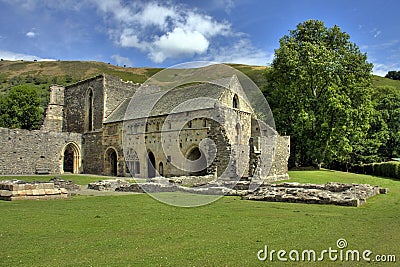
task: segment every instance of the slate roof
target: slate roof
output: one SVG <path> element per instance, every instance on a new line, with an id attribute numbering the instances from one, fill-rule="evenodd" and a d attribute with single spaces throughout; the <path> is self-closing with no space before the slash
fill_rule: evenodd
<path id="1" fill-rule="evenodd" d="M 126 119 L 135 119 L 153 116 L 164 115 L 179 112 L 189 111 L 209 108 L 213 108 L 215 103 L 227 89 L 216 84 L 204 83 L 183 87 L 174 88 L 166 93 L 163 91 L 152 88 L 145 88 L 142 92 L 138 91 L 133 97 L 132 99 L 126 99 L 106 118 L 105 123 L 117 122 Z M 125 117 L 125 113 L 130 116 Z"/>

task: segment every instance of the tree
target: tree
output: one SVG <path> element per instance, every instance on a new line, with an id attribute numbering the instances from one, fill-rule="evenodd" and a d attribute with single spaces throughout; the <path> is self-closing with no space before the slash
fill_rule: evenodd
<path id="1" fill-rule="evenodd" d="M 379 155 L 384 159 L 388 159 L 396 157 L 400 157 L 400 91 L 394 87 L 388 86 L 382 86 L 375 89 L 372 96 L 375 109 L 381 118 L 386 127 L 386 137 L 385 142 L 381 144 L 379 151 Z"/>
<path id="2" fill-rule="evenodd" d="M 389 78 L 395 80 L 400 80 L 400 71 L 390 71 L 384 76 L 387 78 Z"/>
<path id="3" fill-rule="evenodd" d="M 5 95 L 0 97 L 0 127 L 29 129 L 28 130 L 36 129 L 40 126 L 43 113 L 43 109 L 40 105 L 40 98 L 35 88 L 26 84 L 12 87 L 10 91 Z"/>
<path id="4" fill-rule="evenodd" d="M 291 136 L 291 165 L 316 165 L 320 167 L 324 163 L 329 164 L 336 161 L 348 163 L 352 161 L 355 145 L 368 138 L 369 122 L 373 109 L 370 98 L 370 91 L 372 64 L 368 63 L 366 54 L 361 53 L 357 45 L 351 42 L 348 34 L 341 31 L 339 27 L 326 28 L 322 21 L 314 20 L 309 20 L 297 25 L 296 29 L 291 31 L 280 39 L 280 46 L 275 52 L 273 63 L 266 73 L 267 85 L 265 92 L 268 101 L 272 107 L 278 131 Z"/>

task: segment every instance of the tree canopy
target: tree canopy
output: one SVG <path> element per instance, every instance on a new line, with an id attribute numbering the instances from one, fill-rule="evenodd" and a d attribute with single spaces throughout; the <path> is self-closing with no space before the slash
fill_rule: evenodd
<path id="1" fill-rule="evenodd" d="M 378 131 L 382 134 L 384 134 L 384 138 L 380 139 L 384 141 L 379 149 L 378 154 L 382 159 L 399 158 L 400 156 L 400 91 L 394 87 L 388 86 L 383 86 L 375 89 L 372 96 L 373 102 L 377 113 L 379 114 L 381 122 L 380 123 L 381 127 Z"/>
<path id="2" fill-rule="evenodd" d="M 314 20 L 309 20 L 297 25 L 296 29 L 291 31 L 280 39 L 280 47 L 275 50 L 275 56 L 271 67 L 266 70 L 267 84 L 264 91 L 268 101 L 272 107 L 278 131 L 291 136 L 291 166 L 296 165 L 300 166 L 330 164 L 336 161 L 343 162 L 351 162 L 369 140 L 368 132 L 373 111 L 370 92 L 372 64 L 368 63 L 366 54 L 360 52 L 358 46 L 350 41 L 350 36 L 337 26 L 327 28 L 322 21 Z"/>
<path id="3" fill-rule="evenodd" d="M 0 127 L 15 128 L 19 128 L 31 130 L 39 128 L 41 121 L 43 112 L 43 108 L 41 106 L 41 100 L 36 89 L 30 85 L 24 84 L 26 85 L 13 86 L 10 90 L 6 95 L 0 96 Z"/>
<path id="4" fill-rule="evenodd" d="M 384 76 L 387 78 L 389 78 L 395 80 L 400 80 L 400 71 L 390 71 Z"/>

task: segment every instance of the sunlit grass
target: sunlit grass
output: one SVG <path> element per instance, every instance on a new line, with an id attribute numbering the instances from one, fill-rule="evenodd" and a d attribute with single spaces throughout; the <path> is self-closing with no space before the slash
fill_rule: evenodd
<path id="1" fill-rule="evenodd" d="M 0 202 L 1 247 L 0 252 L 0 266 L 268 266 L 281 263 L 277 262 L 259 262 L 256 253 L 267 245 L 271 250 L 313 249 L 319 251 L 331 247 L 336 249 L 336 242 L 340 237 L 347 240 L 349 249 L 370 250 L 375 254 L 400 254 L 400 215 L 399 211 L 400 197 L 400 181 L 369 176 L 328 171 L 305 171 L 303 172 L 290 172 L 291 181 L 301 182 L 324 183 L 331 181 L 350 183 L 354 182 L 374 184 L 389 188 L 389 194 L 376 196 L 367 200 L 367 204 L 358 208 L 327 205 L 316 205 L 246 201 L 242 200 L 238 197 L 224 197 L 211 204 L 195 208 L 182 208 L 170 206 L 157 201 L 145 194 L 114 196 L 76 196 L 68 200 Z M 324 261 L 320 266 L 339 266 L 344 263 Z M 366 262 L 346 262 L 346 266 L 365 266 Z M 299 265 L 309 266 L 310 262 L 303 262 Z"/>

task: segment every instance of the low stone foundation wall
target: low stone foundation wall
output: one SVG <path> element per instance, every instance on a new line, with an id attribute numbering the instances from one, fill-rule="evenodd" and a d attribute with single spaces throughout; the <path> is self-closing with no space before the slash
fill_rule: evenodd
<path id="1" fill-rule="evenodd" d="M 366 184 L 352 184 L 332 183 L 328 183 L 324 185 L 314 184 L 283 183 L 281 184 L 275 184 L 263 185 L 253 192 L 243 197 L 246 200 L 252 200 L 278 202 L 305 203 L 310 204 L 331 204 L 345 206 L 355 206 L 357 207 L 366 203 L 367 198 L 380 194 L 387 194 L 388 189 Z"/>
<path id="2" fill-rule="evenodd" d="M 273 184 L 265 183 L 257 184 L 250 181 L 214 181 L 202 186 L 194 187 L 186 187 L 179 184 L 173 183 L 169 179 L 159 180 L 156 182 L 150 182 L 138 184 L 123 184 L 115 189 L 115 191 L 126 192 L 152 193 L 163 192 L 182 192 L 198 194 L 240 196 L 245 200 L 251 200 L 277 202 L 306 203 L 309 204 L 329 204 L 345 206 L 353 206 L 357 207 L 366 203 L 367 198 L 380 194 L 387 194 L 388 189 L 366 184 L 354 184 L 328 183 L 323 185 L 319 184 L 309 184 L 289 183 Z M 254 189 L 250 188 L 255 185 Z"/>
<path id="3" fill-rule="evenodd" d="M 0 181 L 0 200 L 9 200 L 7 201 L 16 200 L 37 200 L 44 199 L 42 200 L 53 199 L 59 199 L 68 198 L 68 193 L 67 189 L 63 188 L 58 188 L 55 184 L 50 182 L 32 183 L 28 183 L 23 181 L 17 180 L 7 180 L 3 181 Z"/>
<path id="4" fill-rule="evenodd" d="M 111 179 L 109 180 L 100 180 L 96 182 L 90 183 L 88 185 L 88 189 L 96 190 L 101 191 L 115 191 L 116 188 L 118 188 L 123 185 L 128 185 L 131 183 L 118 179 Z"/>

